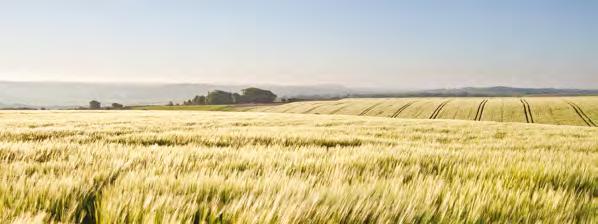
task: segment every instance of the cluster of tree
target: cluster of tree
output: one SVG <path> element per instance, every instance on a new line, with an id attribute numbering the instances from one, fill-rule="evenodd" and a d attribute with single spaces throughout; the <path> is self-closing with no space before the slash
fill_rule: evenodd
<path id="1" fill-rule="evenodd" d="M 93 100 L 89 102 L 89 109 L 94 109 L 94 110 L 98 109 L 102 109 L 101 104 L 99 101 Z M 117 103 L 112 103 L 110 108 L 105 108 L 108 109 L 124 109 L 124 105 Z"/>
<path id="2" fill-rule="evenodd" d="M 253 103 L 272 103 L 278 97 L 270 91 L 252 87 L 241 90 L 241 93 L 234 93 L 218 90 L 211 91 L 205 96 L 196 96 L 192 99 L 185 101 L 182 105 L 207 105 L 230 104 Z M 174 105 L 171 101 L 168 105 Z"/>

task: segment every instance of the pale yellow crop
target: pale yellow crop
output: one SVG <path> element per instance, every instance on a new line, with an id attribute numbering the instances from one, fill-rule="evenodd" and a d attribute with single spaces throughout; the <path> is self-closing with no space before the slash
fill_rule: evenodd
<path id="1" fill-rule="evenodd" d="M 133 223 L 223 222 L 228 223 L 428 223 L 491 223 L 495 222 L 594 223 L 598 221 L 598 128 L 573 126 L 444 120 L 422 120 L 359 116 L 224 112 L 166 111 L 117 111 L 95 112 L 78 111 L 16 112 L 0 112 L 0 223 L 66 222 Z M 334 110 L 323 106 L 319 110 Z M 449 115 L 441 112 L 438 117 Z"/>

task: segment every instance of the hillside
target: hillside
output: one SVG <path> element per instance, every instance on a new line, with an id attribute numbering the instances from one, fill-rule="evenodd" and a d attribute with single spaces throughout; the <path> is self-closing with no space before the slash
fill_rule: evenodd
<path id="1" fill-rule="evenodd" d="M 426 98 L 386 98 L 364 99 L 346 99 L 335 101 L 319 101 L 297 102 L 277 106 L 257 107 L 250 111 L 286 113 L 323 114 L 335 114 L 388 117 L 395 118 L 432 119 L 450 119 L 486 121 L 533 123 L 590 126 L 595 127 L 598 123 L 598 97 L 587 96 L 589 97 L 527 97 L 523 98 L 511 97 L 466 97 Z"/>

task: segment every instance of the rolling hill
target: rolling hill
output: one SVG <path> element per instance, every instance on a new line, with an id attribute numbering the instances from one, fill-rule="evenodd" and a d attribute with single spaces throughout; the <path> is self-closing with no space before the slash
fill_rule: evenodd
<path id="1" fill-rule="evenodd" d="M 598 90 L 558 89 L 547 88 L 541 89 L 524 88 L 496 87 L 446 89 L 403 91 L 372 89 L 365 89 L 349 88 L 337 85 L 292 86 L 259 84 L 253 85 L 223 85 L 186 83 L 176 84 L 142 83 L 87 83 L 65 82 L 14 82 L 0 81 L 0 108 L 13 107 L 36 107 L 59 108 L 70 108 L 78 106 L 86 106 L 90 100 L 97 100 L 105 104 L 109 104 L 115 102 L 127 105 L 164 105 L 170 101 L 181 102 L 194 96 L 207 94 L 208 91 L 217 89 L 235 92 L 250 86 L 271 90 L 281 98 L 322 99 L 353 97 L 361 98 L 368 97 L 414 97 L 479 96 L 529 96 L 542 95 L 561 96 L 598 95 Z"/>
<path id="2" fill-rule="evenodd" d="M 316 101 L 298 102 L 275 106 L 256 107 L 249 111 L 288 113 L 319 114 L 336 114 L 420 119 L 450 119 L 484 121 L 534 123 L 568 125 L 590 126 L 595 127 L 598 123 L 598 97 L 589 96 L 585 97 L 526 97 L 522 98 L 514 97 L 457 97 L 435 98 L 401 98 L 347 99 L 335 101 Z"/>

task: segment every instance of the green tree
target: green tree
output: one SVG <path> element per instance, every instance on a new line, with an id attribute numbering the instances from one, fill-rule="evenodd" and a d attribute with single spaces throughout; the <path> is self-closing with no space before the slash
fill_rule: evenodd
<path id="1" fill-rule="evenodd" d="M 220 90 L 215 90 L 209 92 L 206 98 L 206 104 L 232 104 L 234 103 L 233 99 L 233 95 L 232 93 Z"/>
<path id="2" fill-rule="evenodd" d="M 93 100 L 89 102 L 89 108 L 92 109 L 100 109 L 101 107 L 101 103 L 99 101 Z"/>
<path id="3" fill-rule="evenodd" d="M 112 108 L 117 109 L 121 109 L 125 107 L 121 104 L 117 103 L 112 103 Z"/>
<path id="4" fill-rule="evenodd" d="M 233 101 L 235 104 L 242 103 L 243 103 L 242 96 L 238 93 L 234 93 L 232 94 L 233 100 Z"/>
<path id="5" fill-rule="evenodd" d="M 206 102 L 206 97 L 202 95 L 203 96 L 195 96 L 192 101 L 193 105 L 204 105 Z"/>
<path id="6" fill-rule="evenodd" d="M 246 103 L 273 103 L 277 96 L 275 94 L 268 90 L 259 89 L 259 88 L 250 87 L 245 89 L 241 90 L 242 95 L 241 98 L 242 98 L 241 102 Z"/>

